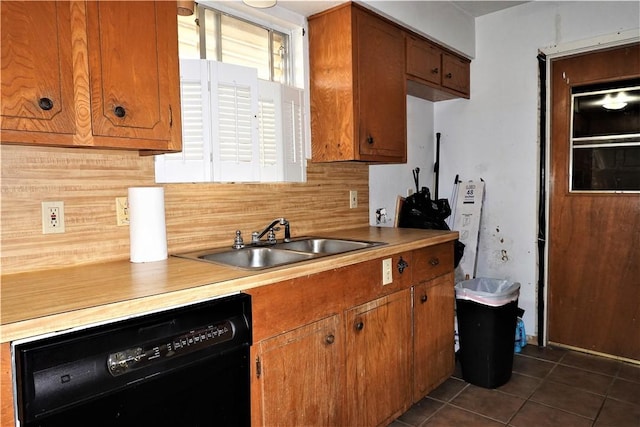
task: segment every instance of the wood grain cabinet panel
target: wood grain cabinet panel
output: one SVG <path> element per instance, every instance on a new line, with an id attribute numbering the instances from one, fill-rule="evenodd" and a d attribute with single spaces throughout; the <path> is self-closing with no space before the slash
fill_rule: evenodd
<path id="1" fill-rule="evenodd" d="M 134 149 L 154 152 L 177 151 L 181 150 L 181 131 L 176 9 L 176 3 L 171 1 L 144 1 L 112 2 L 91 1 L 50 2 L 11 1 L 2 3 L 2 141 L 6 143 Z"/>
<path id="2" fill-rule="evenodd" d="M 454 270 L 454 255 L 453 242 L 449 242 L 438 245 L 423 248 L 413 251 L 412 274 L 413 284 L 429 280 L 447 273 Z"/>
<path id="3" fill-rule="evenodd" d="M 442 65 L 442 51 L 436 46 L 421 39 L 407 36 L 406 41 L 406 70 L 407 74 L 438 85 L 441 85 Z"/>
<path id="4" fill-rule="evenodd" d="M 443 72 L 442 79 L 442 86 L 457 92 L 468 98 L 470 90 L 470 63 L 468 60 L 446 53 L 442 53 L 442 68 Z"/>
<path id="5" fill-rule="evenodd" d="M 402 29 L 352 2 L 309 17 L 310 92 L 311 102 L 312 160 L 318 162 L 351 160 L 392 163 L 406 163 L 406 96 L 404 70 L 404 41 Z"/>
<path id="6" fill-rule="evenodd" d="M 457 98 L 470 98 L 470 61 L 465 58 L 452 54 L 425 39 L 407 33 L 405 37 L 406 59 L 407 93 L 419 97 L 432 101 L 438 101 Z"/>
<path id="7" fill-rule="evenodd" d="M 89 1 L 87 5 L 88 48 L 91 84 L 91 103 L 93 134 L 108 137 L 170 141 L 173 111 L 178 105 L 173 106 L 170 95 L 179 85 L 175 78 L 170 78 L 171 62 L 178 59 L 170 57 L 166 52 L 177 39 L 172 38 L 172 27 L 177 27 L 175 4 L 168 12 L 165 2 L 119 2 Z M 174 113 L 179 114 L 179 107 Z"/>
<path id="8" fill-rule="evenodd" d="M 10 343 L 7 342 L 0 345 L 0 394 L 1 398 L 0 411 L 0 426 L 5 427 L 15 427 L 14 412 L 14 401 L 11 397 L 13 393 L 11 363 L 11 352 Z"/>
<path id="9" fill-rule="evenodd" d="M 75 127 L 75 115 L 72 64 L 72 30 L 71 11 L 67 2 L 34 2 L 4 1 L 0 3 L 1 27 L 1 91 L 0 110 L 1 130 L 6 131 L 18 131 L 29 141 L 43 141 L 52 136 L 61 143 L 72 143 Z"/>
<path id="10" fill-rule="evenodd" d="M 452 375 L 455 367 L 454 342 L 454 282 L 453 273 L 449 273 L 435 279 L 415 285 L 413 294 L 414 322 L 413 379 L 414 383 L 413 394 L 413 402 L 417 402 Z"/>
<path id="11" fill-rule="evenodd" d="M 411 316 L 411 298 L 410 289 L 406 289 L 350 309 L 345 313 L 346 361 L 346 388 L 345 395 L 346 421 L 343 425 L 358 426 L 371 426 L 386 425 L 408 408 L 411 397 L 411 357 L 412 339 Z"/>
<path id="12" fill-rule="evenodd" d="M 342 369 L 342 350 L 343 338 L 338 315 L 329 317 L 259 343 L 257 378 L 253 384 L 261 389 L 261 400 L 262 416 L 258 423 L 265 426 L 287 425 L 292 426 L 334 426 L 341 425 L 342 417 L 340 401 Z"/>

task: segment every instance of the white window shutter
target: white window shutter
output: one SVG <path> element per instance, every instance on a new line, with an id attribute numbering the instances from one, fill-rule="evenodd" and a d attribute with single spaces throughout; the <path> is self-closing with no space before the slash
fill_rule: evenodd
<path id="1" fill-rule="evenodd" d="M 283 175 L 282 180 L 289 182 L 304 182 L 306 179 L 305 166 L 306 159 L 305 155 L 306 139 L 306 135 L 304 121 L 304 92 L 300 89 L 288 86 L 282 85 L 282 132 L 283 134 L 282 143 L 284 154 Z"/>
<path id="2" fill-rule="evenodd" d="M 260 180 L 257 166 L 259 157 L 257 142 L 258 81 L 256 69 L 209 61 L 211 86 L 212 133 L 213 161 L 214 181 L 223 182 L 250 182 Z"/>
<path id="3" fill-rule="evenodd" d="M 258 116 L 259 122 L 258 140 L 260 157 L 259 160 L 260 182 L 278 182 L 283 180 L 283 148 L 281 143 L 282 139 L 281 100 L 281 85 L 272 81 L 259 80 L 259 112 Z"/>
<path id="4" fill-rule="evenodd" d="M 207 61 L 196 59 L 181 59 L 180 64 L 181 107 L 182 125 L 182 152 L 173 153 L 155 156 L 155 170 L 156 182 L 160 183 L 183 182 L 209 182 L 212 178 L 211 145 L 211 116 L 208 86 L 208 72 Z"/>

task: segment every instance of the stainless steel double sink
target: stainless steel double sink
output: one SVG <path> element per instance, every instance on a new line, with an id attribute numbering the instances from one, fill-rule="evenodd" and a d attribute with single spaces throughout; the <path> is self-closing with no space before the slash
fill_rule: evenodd
<path id="1" fill-rule="evenodd" d="M 294 263 L 368 248 L 385 244 L 381 242 L 359 241 L 354 240 L 310 237 L 306 237 L 287 242 L 283 242 L 272 245 L 262 245 L 250 246 L 239 249 L 213 249 L 174 255 L 179 257 L 214 263 L 249 270 L 260 270 Z"/>

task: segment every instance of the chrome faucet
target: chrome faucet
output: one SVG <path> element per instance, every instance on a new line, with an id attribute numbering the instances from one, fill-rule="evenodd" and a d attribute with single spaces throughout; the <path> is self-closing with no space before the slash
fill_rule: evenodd
<path id="1" fill-rule="evenodd" d="M 284 218 L 278 218 L 273 221 L 261 232 L 253 232 L 251 242 L 253 244 L 258 244 L 262 241 L 260 239 L 267 233 L 267 237 L 266 244 L 276 244 L 275 232 L 281 228 L 275 226 L 279 224 L 280 225 L 284 226 L 284 237 L 283 241 L 287 242 L 291 241 L 290 230 L 290 226 L 288 221 Z"/>

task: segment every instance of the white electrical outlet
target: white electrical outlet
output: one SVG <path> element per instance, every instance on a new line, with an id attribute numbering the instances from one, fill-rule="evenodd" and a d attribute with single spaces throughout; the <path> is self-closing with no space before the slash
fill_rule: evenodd
<path id="1" fill-rule="evenodd" d="M 128 202 L 128 197 L 115 197 L 116 205 L 116 212 L 117 226 L 124 226 L 129 225 Z"/>
<path id="2" fill-rule="evenodd" d="M 357 208 L 358 204 L 357 190 L 350 190 L 349 193 L 349 197 L 350 207 L 351 209 L 356 208 Z"/>
<path id="3" fill-rule="evenodd" d="M 61 233 L 65 233 L 64 210 L 64 202 L 60 201 L 42 201 L 42 230 L 43 234 Z"/>
<path id="4" fill-rule="evenodd" d="M 393 280 L 392 269 L 392 260 L 393 259 L 389 258 L 388 259 L 384 259 L 382 262 L 382 284 L 385 285 L 391 284 Z"/>

